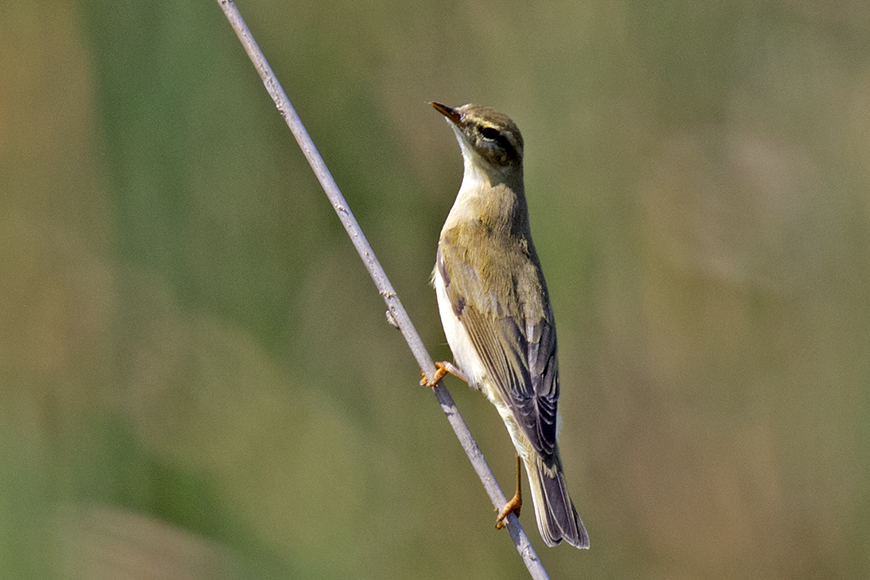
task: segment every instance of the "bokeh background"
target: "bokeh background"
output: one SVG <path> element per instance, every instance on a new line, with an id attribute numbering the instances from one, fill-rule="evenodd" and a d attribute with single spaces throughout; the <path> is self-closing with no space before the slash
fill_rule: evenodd
<path id="1" fill-rule="evenodd" d="M 870 6 L 859 0 L 607 1 L 296 1 L 244 0 L 240 8 L 320 149 L 435 358 L 450 359 L 428 281 L 439 231 L 461 179 L 461 158 L 451 131 L 426 101 L 486 103 L 513 116 L 525 134 L 531 222 L 554 302 L 560 340 L 563 457 L 571 492 L 591 534 L 591 551 L 544 547 L 529 509 L 522 518 L 552 578 L 862 578 L 870 576 Z M 46 579 L 527 578 L 507 533 L 494 531 L 490 505 L 399 334 L 386 323 L 383 303 L 215 1 L 53 0 L 9 3 L 0 20 L 0 577 Z M 514 455 L 501 422 L 485 399 L 456 381 L 447 383 L 505 489 L 512 485 Z"/>

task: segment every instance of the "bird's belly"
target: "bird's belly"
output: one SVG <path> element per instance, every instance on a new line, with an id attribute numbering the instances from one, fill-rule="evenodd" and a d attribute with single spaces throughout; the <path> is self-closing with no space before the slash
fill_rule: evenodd
<path id="1" fill-rule="evenodd" d="M 433 275 L 441 320 L 445 335 L 454 357 L 454 361 L 466 375 L 470 387 L 480 390 L 495 405 L 507 428 L 518 454 L 525 460 L 534 455 L 534 450 L 528 439 L 522 432 L 510 408 L 489 378 L 467 331 L 455 313 L 447 293 L 446 287 L 438 269 Z"/>
<path id="2" fill-rule="evenodd" d="M 439 271 L 435 269 L 434 282 L 442 325 L 455 362 L 465 374 L 470 386 L 484 391 L 489 396 L 486 387 L 486 372 L 468 333 L 454 311 L 447 293 L 446 287 Z"/>

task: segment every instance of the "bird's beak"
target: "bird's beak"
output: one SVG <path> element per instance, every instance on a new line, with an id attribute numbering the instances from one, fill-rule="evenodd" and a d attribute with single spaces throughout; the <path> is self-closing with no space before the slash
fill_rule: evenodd
<path id="1" fill-rule="evenodd" d="M 429 104 L 454 124 L 459 126 L 461 121 L 461 114 L 457 110 L 440 103 L 434 102 L 430 102 Z"/>

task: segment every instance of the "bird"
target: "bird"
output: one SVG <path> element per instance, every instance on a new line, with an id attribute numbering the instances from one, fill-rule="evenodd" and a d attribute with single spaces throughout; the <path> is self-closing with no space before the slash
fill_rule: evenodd
<path id="1" fill-rule="evenodd" d="M 527 472 L 540 535 L 549 547 L 564 542 L 579 548 L 589 548 L 589 536 L 567 491 L 557 438 L 557 406 L 560 390 L 555 322 L 540 262 L 532 240 L 523 177 L 524 140 L 516 124 L 507 116 L 483 105 L 468 104 L 455 108 L 433 101 L 429 104 L 444 116 L 457 137 L 465 166 L 460 189 L 441 231 L 431 280 L 436 292 L 441 322 L 456 364 L 437 363 L 435 376 L 420 382 L 433 386 L 447 373 L 454 374 L 482 393 L 494 404 L 506 426 L 517 453 L 517 492 L 498 514 L 496 528 L 502 528 L 509 513 L 518 513 L 522 504 L 520 461 Z"/>

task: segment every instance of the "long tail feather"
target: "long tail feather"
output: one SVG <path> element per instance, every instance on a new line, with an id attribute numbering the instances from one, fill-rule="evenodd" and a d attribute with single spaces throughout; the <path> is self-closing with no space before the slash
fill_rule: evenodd
<path id="1" fill-rule="evenodd" d="M 548 546 L 555 546 L 563 540 L 577 548 L 589 548 L 589 538 L 585 528 L 571 500 L 566 488 L 564 475 L 557 451 L 552 457 L 542 458 L 536 454 L 529 458 L 525 463 L 529 478 L 538 526 L 542 537 Z"/>

